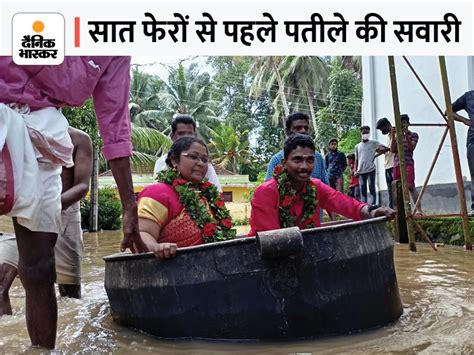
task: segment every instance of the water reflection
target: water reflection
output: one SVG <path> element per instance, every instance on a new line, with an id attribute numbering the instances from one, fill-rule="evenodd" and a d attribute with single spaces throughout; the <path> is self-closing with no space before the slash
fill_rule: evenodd
<path id="1" fill-rule="evenodd" d="M 382 328 L 348 336 L 331 337 L 317 340 L 277 343 L 234 343 L 189 341 L 183 342 L 163 341 L 115 324 L 109 315 L 108 300 L 103 286 L 104 268 L 102 257 L 118 251 L 121 235 L 114 231 L 94 234 L 84 234 L 85 244 L 83 287 L 83 300 L 60 298 L 58 302 L 59 315 L 57 352 L 151 352 L 236 353 L 248 352 L 257 353 L 283 352 L 288 353 L 375 353 L 386 352 L 419 353 L 474 353 L 474 308 L 473 283 L 474 255 L 459 248 L 443 247 L 436 253 L 423 245 L 418 246 L 418 253 L 410 253 L 405 245 L 396 245 L 395 256 L 398 280 L 404 307 L 404 313 L 398 322 Z M 24 293 L 19 280 L 15 280 L 11 292 L 14 315 L 0 318 L 0 349 L 4 352 L 41 352 L 30 347 L 24 319 Z"/>

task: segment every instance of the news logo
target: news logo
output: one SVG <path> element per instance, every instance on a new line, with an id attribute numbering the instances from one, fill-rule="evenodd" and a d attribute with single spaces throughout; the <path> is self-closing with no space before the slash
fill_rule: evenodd
<path id="1" fill-rule="evenodd" d="M 65 49 L 65 20 L 61 13 L 18 13 L 13 16 L 12 23 L 12 45 L 13 61 L 19 65 L 58 65 L 62 63 L 64 59 Z"/>

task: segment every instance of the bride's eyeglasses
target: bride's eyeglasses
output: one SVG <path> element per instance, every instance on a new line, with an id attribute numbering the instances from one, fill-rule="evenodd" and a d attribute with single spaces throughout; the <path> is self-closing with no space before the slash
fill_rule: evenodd
<path id="1" fill-rule="evenodd" d="M 183 152 L 180 154 L 192 160 L 193 161 L 197 162 L 200 160 L 203 164 L 207 164 L 209 163 L 209 159 L 207 156 L 203 156 L 201 157 L 197 155 L 192 153 Z"/>

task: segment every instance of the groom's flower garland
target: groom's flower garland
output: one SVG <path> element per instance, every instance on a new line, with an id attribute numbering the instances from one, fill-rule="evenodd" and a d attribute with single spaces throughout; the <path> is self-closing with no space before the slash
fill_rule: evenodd
<path id="1" fill-rule="evenodd" d="M 191 182 L 187 180 L 179 178 L 177 172 L 171 169 L 166 169 L 158 173 L 156 180 L 167 184 L 171 186 L 175 189 L 179 196 L 180 201 L 184 206 L 185 211 L 202 231 L 202 237 L 203 243 L 210 243 L 235 238 L 235 232 L 232 228 L 232 220 L 229 212 L 225 206 L 225 203 L 217 189 L 217 187 L 205 179 L 197 185 L 201 196 L 205 198 L 211 210 L 212 215 L 200 200 L 195 190 L 191 186 Z"/>
<path id="2" fill-rule="evenodd" d="M 274 168 L 273 176 L 277 182 L 280 197 L 279 220 L 281 228 L 294 227 L 293 220 L 295 216 L 292 216 L 290 212 L 290 207 L 296 195 L 296 191 L 292 187 L 290 178 L 287 172 L 279 165 Z M 316 187 L 310 179 L 305 185 L 301 194 L 301 198 L 303 201 L 303 208 L 301 220 L 297 224 L 305 229 L 310 228 L 314 228 L 313 217 L 316 213 L 317 199 Z"/>

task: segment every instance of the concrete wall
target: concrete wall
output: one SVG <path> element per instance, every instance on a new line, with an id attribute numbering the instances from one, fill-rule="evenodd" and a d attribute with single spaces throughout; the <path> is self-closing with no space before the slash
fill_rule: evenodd
<path id="1" fill-rule="evenodd" d="M 243 203 L 247 202 L 247 197 L 250 191 L 250 187 L 245 187 L 227 186 L 223 185 L 222 188 L 223 192 L 232 192 L 232 196 L 233 200 L 232 202 L 239 203 Z"/>
<path id="2" fill-rule="evenodd" d="M 387 57 L 383 57 L 363 57 L 363 123 L 372 127 L 372 139 L 376 139 L 382 143 L 386 143 L 386 137 L 375 129 L 375 122 L 382 117 L 386 117 L 394 124 L 393 108 Z M 399 100 L 401 113 L 409 113 L 412 123 L 442 123 L 443 119 L 414 76 L 402 57 L 395 57 Z M 444 128 L 436 127 L 414 127 L 410 130 L 416 131 L 419 135 L 419 143 L 414 154 L 416 173 L 416 186 L 422 186 L 442 136 Z M 468 90 L 474 89 L 474 57 L 446 57 L 452 101 Z M 440 107 L 444 112 L 445 106 L 439 67 L 438 57 L 408 57 L 408 59 L 431 93 Z M 450 140 L 448 135 L 429 183 L 433 185 L 455 183 L 455 177 Z M 470 181 L 470 177 L 466 157 L 466 141 L 467 127 L 457 122 L 456 129 L 459 152 L 461 159 L 462 174 Z M 386 186 L 384 174 L 383 158 L 377 158 L 377 182 L 378 190 L 385 190 Z"/>
<path id="3" fill-rule="evenodd" d="M 243 203 L 227 202 L 226 205 L 227 209 L 228 209 L 233 220 L 243 220 L 247 218 L 248 220 L 250 217 L 250 209 L 251 211 L 250 203 Z"/>
<path id="4" fill-rule="evenodd" d="M 448 183 L 446 184 L 437 184 L 429 185 L 423 196 L 422 203 L 422 208 L 425 214 L 459 213 L 460 211 L 458 192 L 456 183 Z M 465 182 L 464 184 L 467 207 L 469 212 L 471 201 L 471 186 L 470 182 Z M 388 196 L 386 190 L 379 192 L 379 201 L 384 205 L 388 205 Z M 418 191 L 421 191 L 421 186 L 418 186 Z"/>

